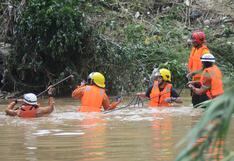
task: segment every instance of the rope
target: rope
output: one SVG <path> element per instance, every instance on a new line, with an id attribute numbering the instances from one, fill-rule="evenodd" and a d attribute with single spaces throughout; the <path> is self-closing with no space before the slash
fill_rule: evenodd
<path id="1" fill-rule="evenodd" d="M 138 96 L 134 96 L 132 100 L 131 98 L 131 101 L 126 105 L 112 110 L 102 112 L 104 113 L 104 114 L 116 111 L 123 109 L 128 107 L 135 101 L 136 97 L 138 97 Z"/>

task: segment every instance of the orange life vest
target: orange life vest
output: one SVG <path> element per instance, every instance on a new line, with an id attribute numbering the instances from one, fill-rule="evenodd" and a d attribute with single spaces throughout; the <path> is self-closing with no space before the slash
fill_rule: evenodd
<path id="1" fill-rule="evenodd" d="M 87 85 L 85 88 L 83 95 L 81 99 L 81 106 L 79 110 L 81 112 L 100 112 L 101 110 L 103 99 L 104 99 L 105 89 L 100 88 L 94 85 Z"/>
<path id="2" fill-rule="evenodd" d="M 211 79 L 211 85 L 210 89 L 206 92 L 207 96 L 211 99 L 216 97 L 224 93 L 222 79 L 222 74 L 218 67 L 216 65 L 212 65 L 214 66 L 204 69 L 204 70 L 201 77 L 200 81 L 203 86 L 203 81 L 205 78 L 206 77 L 210 77 Z"/>
<path id="3" fill-rule="evenodd" d="M 163 90 L 161 91 L 159 90 L 158 81 L 154 81 L 153 87 L 151 92 L 150 94 L 150 98 L 149 107 L 150 107 L 166 106 L 166 107 L 170 106 L 170 104 L 166 102 L 165 101 L 166 98 L 170 98 L 171 96 L 172 85 L 170 83 L 166 83 L 166 84 Z"/>
<path id="4" fill-rule="evenodd" d="M 19 116 L 20 117 L 29 118 L 33 117 L 37 117 L 37 106 L 29 105 L 22 105 L 19 109 L 18 117 Z"/>
<path id="5" fill-rule="evenodd" d="M 202 55 L 203 55 L 209 52 L 209 50 L 206 45 L 203 44 L 200 48 L 193 47 L 191 51 L 188 64 L 188 68 L 189 72 L 195 72 L 201 70 L 202 70 L 202 63 L 200 59 Z M 194 81 L 197 80 L 199 81 L 201 76 L 201 74 L 197 74 L 193 76 L 193 79 Z"/>

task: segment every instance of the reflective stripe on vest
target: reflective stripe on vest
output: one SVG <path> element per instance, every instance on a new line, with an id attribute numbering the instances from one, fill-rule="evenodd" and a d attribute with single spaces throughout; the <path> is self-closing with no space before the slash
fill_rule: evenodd
<path id="1" fill-rule="evenodd" d="M 101 111 L 102 103 L 104 98 L 105 90 L 96 86 L 92 85 L 93 86 L 86 86 L 82 97 L 81 100 L 81 106 L 79 111 L 82 112 L 99 112 Z"/>
<path id="2" fill-rule="evenodd" d="M 19 110 L 18 116 L 21 117 L 28 118 L 32 117 L 36 117 L 37 115 L 37 107 L 30 105 L 22 105 Z"/>
<path id="3" fill-rule="evenodd" d="M 211 99 L 216 97 L 224 93 L 222 79 L 222 74 L 218 67 L 216 65 L 212 65 L 214 66 L 204 69 L 204 70 L 201 77 L 200 81 L 203 86 L 202 82 L 203 84 L 203 78 L 204 80 L 206 76 L 207 78 L 207 76 L 211 78 L 211 84 L 210 88 L 207 92 L 206 94 L 207 94 L 210 99 L 211 97 Z"/>
<path id="4" fill-rule="evenodd" d="M 209 50 L 206 45 L 203 45 L 199 48 L 197 48 L 193 47 L 190 54 L 188 66 L 189 71 L 192 72 L 198 71 L 202 69 L 202 63 L 200 59 L 203 54 L 204 56 L 204 54 L 209 52 Z M 197 74 L 193 76 L 193 80 L 195 81 L 196 80 L 200 80 L 201 74 Z"/>
<path id="5" fill-rule="evenodd" d="M 166 107 L 170 106 L 170 104 L 166 102 L 165 101 L 166 98 L 170 98 L 171 96 L 172 85 L 170 83 L 166 83 L 166 85 L 162 91 L 160 92 L 158 85 L 158 82 L 156 81 L 154 81 L 154 84 L 152 90 L 150 94 L 150 99 L 149 106 L 151 107 L 166 106 Z"/>

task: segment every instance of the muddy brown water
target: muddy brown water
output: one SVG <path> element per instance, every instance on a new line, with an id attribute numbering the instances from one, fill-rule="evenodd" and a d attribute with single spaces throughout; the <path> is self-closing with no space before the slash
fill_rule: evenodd
<path id="1" fill-rule="evenodd" d="M 52 114 L 47 117 L 36 118 L 32 119 L 24 119 L 16 117 L 5 116 L 4 110 L 8 102 L 1 101 L 0 106 L 0 129 L 1 133 L 0 138 L 0 160 L 3 161 L 75 161 L 173 161 L 183 147 L 176 147 L 176 145 L 191 129 L 198 121 L 201 117 L 203 113 L 203 109 L 193 109 L 189 104 L 189 98 L 184 98 L 185 101 L 184 106 L 159 109 L 154 109 L 133 107 L 124 109 L 106 114 L 100 113 L 94 113 L 84 114 L 76 112 L 76 108 L 78 102 L 70 98 L 60 98 L 56 100 L 56 109 Z M 234 131 L 234 121 L 232 120 L 227 143 L 227 147 L 231 150 L 234 150 L 234 139 L 233 135 Z M 46 104 L 47 100 L 40 100 L 41 104 Z"/>

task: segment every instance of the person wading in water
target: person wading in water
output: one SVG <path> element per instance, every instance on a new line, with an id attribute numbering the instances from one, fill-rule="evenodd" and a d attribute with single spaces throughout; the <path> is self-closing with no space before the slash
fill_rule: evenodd
<path id="1" fill-rule="evenodd" d="M 74 99 L 78 99 L 81 100 L 81 106 L 78 107 L 77 111 L 80 112 L 101 112 L 103 106 L 104 110 L 111 110 L 117 107 L 117 106 L 121 101 L 122 100 L 115 101 L 117 102 L 110 103 L 110 101 L 105 91 L 105 78 L 102 74 L 98 72 L 94 72 L 90 77 L 91 77 L 91 81 L 90 84 L 86 85 L 84 84 L 86 83 L 81 83 L 81 86 L 79 86 L 72 92 L 72 96 Z"/>
<path id="2" fill-rule="evenodd" d="M 44 107 L 40 107 L 38 104 L 36 95 L 32 93 L 28 93 L 24 94 L 23 99 L 17 99 L 14 101 L 10 103 L 5 111 L 6 115 L 13 116 L 17 116 L 25 118 L 29 118 L 38 117 L 44 116 L 49 114 L 54 110 L 54 106 L 55 102 L 53 96 L 52 97 L 52 92 L 54 89 L 49 87 L 48 94 L 48 106 Z M 21 105 L 17 108 L 14 107 L 19 103 L 21 103 Z"/>
<path id="3" fill-rule="evenodd" d="M 191 36 L 191 39 L 193 46 L 191 50 L 188 62 L 188 71 L 187 78 L 190 80 L 195 81 L 199 81 L 201 77 L 202 67 L 202 63 L 200 59 L 204 54 L 209 53 L 209 50 L 207 46 L 205 45 L 206 39 L 205 33 L 201 31 L 194 31 Z M 208 99 L 206 94 L 197 95 L 195 92 L 191 91 L 192 101 L 193 106 L 194 106 Z M 200 87 L 199 84 L 196 84 L 197 89 L 198 88 Z"/>
<path id="4" fill-rule="evenodd" d="M 212 54 L 208 53 L 209 54 L 204 54 L 201 58 L 201 59 L 203 66 L 203 71 L 201 76 L 200 81 L 190 81 L 188 84 L 192 91 L 198 95 L 206 94 L 208 96 L 207 99 L 212 99 L 224 93 L 222 79 L 222 73 L 218 67 L 214 64 L 215 62 L 215 58 Z M 196 88 L 195 84 L 199 84 L 200 88 Z"/>
<path id="5" fill-rule="evenodd" d="M 168 69 L 162 68 L 155 75 L 155 79 L 153 85 L 152 85 L 147 89 L 146 93 L 137 93 L 138 96 L 142 97 L 146 97 L 150 98 L 149 107 L 168 107 L 172 105 L 170 104 L 174 102 L 178 103 L 182 103 L 182 101 L 181 99 L 174 88 L 172 87 L 171 80 L 171 73 Z"/>

